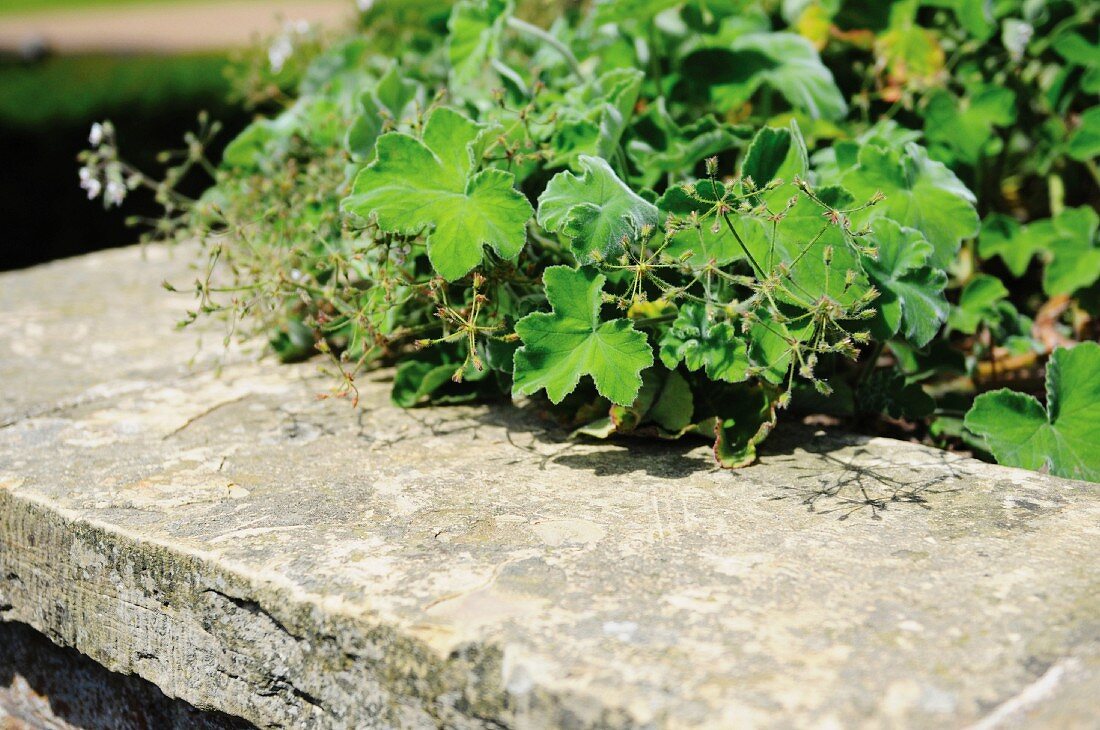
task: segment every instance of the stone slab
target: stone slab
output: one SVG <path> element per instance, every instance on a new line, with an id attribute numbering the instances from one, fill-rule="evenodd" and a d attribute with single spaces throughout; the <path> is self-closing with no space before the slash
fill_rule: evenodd
<path id="1" fill-rule="evenodd" d="M 388 404 L 388 373 L 378 372 L 360 382 L 362 407 L 315 397 L 329 386 L 312 363 L 285 367 L 236 353 L 220 359 L 217 332 L 195 359 L 195 335 L 174 333 L 170 326 L 187 303 L 160 290 L 160 280 L 187 281 L 188 251 L 120 249 L 0 276 L 0 578 L 0 619 L 24 622 L 114 671 L 139 675 L 172 696 L 267 727 L 668 727 L 1097 727 L 1100 672 L 1100 487 L 1002 468 L 911 444 L 795 429 L 780 430 L 757 466 L 733 472 L 714 469 L 704 444 L 578 443 L 519 408 L 463 407 L 401 411 Z"/>
<path id="2" fill-rule="evenodd" d="M 214 713 L 203 713 L 181 701 L 169 699 L 154 685 L 137 677 L 112 673 L 71 648 L 60 648 L 26 625 L 16 622 L 0 622 L 0 729 L 5 730 L 159 730 L 247 730 L 254 727 L 245 721 Z"/>

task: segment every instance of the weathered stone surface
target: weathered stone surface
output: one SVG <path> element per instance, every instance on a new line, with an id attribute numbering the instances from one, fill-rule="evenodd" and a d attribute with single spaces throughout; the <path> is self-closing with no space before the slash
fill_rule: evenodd
<path id="1" fill-rule="evenodd" d="M 770 440 L 760 465 L 733 473 L 714 469 L 703 444 L 576 444 L 521 410 L 470 407 L 403 412 L 388 405 L 385 372 L 360 382 L 363 408 L 314 397 L 328 386 L 312 364 L 280 366 L 235 355 L 215 374 L 217 342 L 188 369 L 195 336 L 170 331 L 183 302 L 158 289 L 161 278 L 185 279 L 182 262 L 153 247 L 144 263 L 134 250 L 114 251 L 0 277 L 0 426 L 0 618 L 25 622 L 115 671 L 138 674 L 173 696 L 269 727 L 792 727 L 1096 727 L 1100 673 L 1100 490 L 1093 485 L 996 467 L 896 441 L 787 431 Z"/>
<path id="2" fill-rule="evenodd" d="M 140 678 L 112 673 L 70 648 L 60 648 L 26 625 L 15 622 L 2 622 L 0 626 L 0 730 L 149 730 L 243 730 L 254 727 L 242 720 L 214 713 L 203 713 L 181 701 L 169 699 L 155 686 Z"/>

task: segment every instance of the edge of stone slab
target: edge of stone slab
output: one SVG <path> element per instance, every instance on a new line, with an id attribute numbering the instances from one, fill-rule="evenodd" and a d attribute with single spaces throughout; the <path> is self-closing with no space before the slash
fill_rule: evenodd
<path id="1" fill-rule="evenodd" d="M 209 552 L 139 534 L 56 506 L 41 498 L 13 493 L 12 486 L 0 489 L 0 557 L 6 573 L 0 586 L 0 620 L 25 622 L 59 645 L 72 647 L 112 671 L 141 677 L 201 710 L 215 710 L 266 727 L 418 727 L 491 728 L 510 725 L 515 710 L 538 725 L 581 727 L 634 727 L 636 722 L 624 708 L 608 706 L 599 698 L 535 687 L 524 695 L 524 707 L 516 708 L 503 684 L 503 650 L 492 643 L 470 642 L 443 656 L 422 641 L 403 634 L 376 615 L 344 605 L 343 601 L 309 593 L 274 574 L 260 573 Z"/>

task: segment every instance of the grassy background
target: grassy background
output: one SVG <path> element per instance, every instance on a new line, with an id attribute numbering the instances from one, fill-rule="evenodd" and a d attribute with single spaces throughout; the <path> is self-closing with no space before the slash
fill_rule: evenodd
<path id="1" fill-rule="evenodd" d="M 89 201 L 78 186 L 76 154 L 86 146 L 91 122 L 110 118 L 115 125 L 124 157 L 146 171 L 159 171 L 155 157 L 160 150 L 180 147 L 184 132 L 195 128 L 197 113 L 204 108 L 227 126 L 219 138 L 222 145 L 247 123 L 247 114 L 226 103 L 229 85 L 224 73 L 228 60 L 218 55 L 171 56 L 157 55 L 107 56 L 107 54 L 48 58 L 38 62 L 0 61 L 0 159 L 5 160 L 5 172 L 0 177 L 0 220 L 4 220 L 4 234 L 0 236 L 0 269 L 9 269 L 135 241 L 138 233 L 123 223 L 129 215 L 153 215 L 157 208 L 149 198 L 138 195 L 123 208 L 104 211 L 101 201 Z M 191 192 L 201 191 L 202 180 L 194 180 Z"/>
<path id="2" fill-rule="evenodd" d="M 0 62 L 0 124 L 7 128 L 24 128 L 56 123 L 88 122 L 108 111 L 115 110 L 149 115 L 159 106 L 174 104 L 184 99 L 217 103 L 229 90 L 223 73 L 228 60 L 222 55 L 211 54 L 171 56 L 149 54 L 125 56 L 99 55 L 50 57 L 38 63 Z"/>

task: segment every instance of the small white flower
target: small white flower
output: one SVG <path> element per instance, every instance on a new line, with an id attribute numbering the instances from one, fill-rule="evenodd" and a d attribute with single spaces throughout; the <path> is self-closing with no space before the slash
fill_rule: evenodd
<path id="1" fill-rule="evenodd" d="M 110 180 L 107 184 L 104 195 L 105 201 L 107 205 L 121 206 L 126 196 L 126 188 L 120 181 L 114 180 Z"/>
<path id="2" fill-rule="evenodd" d="M 301 271 L 295 268 L 290 271 L 290 276 L 291 280 L 296 282 L 301 280 L 304 277 Z"/>
<path id="3" fill-rule="evenodd" d="M 103 125 L 96 121 L 91 127 L 88 139 L 90 144 L 96 147 L 100 146 L 103 142 L 105 138 L 105 131 Z"/>
<path id="4" fill-rule="evenodd" d="M 364 13 L 370 10 L 373 5 L 374 0 L 356 0 L 356 4 L 359 11 Z"/>
<path id="5" fill-rule="evenodd" d="M 275 38 L 268 50 L 268 58 L 271 69 L 275 73 L 280 73 L 286 62 L 294 52 L 293 43 L 288 35 L 283 34 Z"/>
<path id="6" fill-rule="evenodd" d="M 89 200 L 95 199 L 99 194 L 102 188 L 102 186 L 99 180 L 93 177 L 90 177 L 81 181 L 81 188 L 87 191 L 87 196 Z"/>
<path id="7" fill-rule="evenodd" d="M 311 29 L 309 22 L 303 19 L 299 19 L 288 26 L 291 31 L 300 35 L 307 35 Z"/>
<path id="8" fill-rule="evenodd" d="M 82 187 L 84 183 L 91 179 L 92 179 L 92 169 L 86 166 L 82 166 L 78 172 Z"/>
<path id="9" fill-rule="evenodd" d="M 1009 18 L 1002 22 L 1002 43 L 1009 52 L 1011 58 L 1017 63 L 1021 61 L 1034 34 L 1034 27 L 1028 23 L 1020 20 Z"/>

